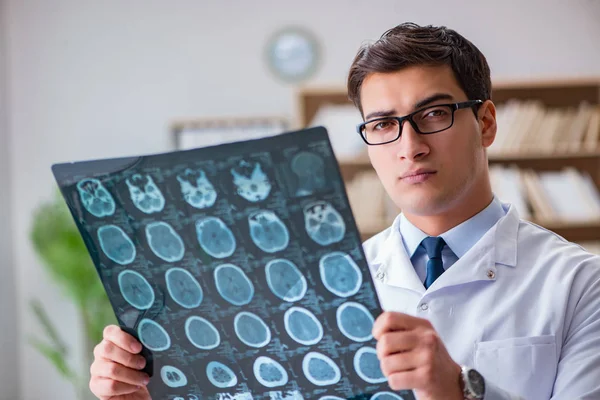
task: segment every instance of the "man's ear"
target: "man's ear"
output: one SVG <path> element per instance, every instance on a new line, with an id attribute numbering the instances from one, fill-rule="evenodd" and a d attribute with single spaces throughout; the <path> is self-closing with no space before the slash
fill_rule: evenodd
<path id="1" fill-rule="evenodd" d="M 479 107 L 478 114 L 478 121 L 480 129 L 481 135 L 481 139 L 483 147 L 487 148 L 492 145 L 495 139 L 497 130 L 496 115 L 496 108 L 494 104 L 491 100 L 487 100 Z"/>

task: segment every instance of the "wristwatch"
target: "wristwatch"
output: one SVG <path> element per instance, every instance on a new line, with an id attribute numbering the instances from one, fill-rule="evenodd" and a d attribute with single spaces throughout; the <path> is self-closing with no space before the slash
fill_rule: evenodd
<path id="1" fill-rule="evenodd" d="M 461 368 L 461 384 L 463 391 L 464 400 L 479 400 L 484 399 L 485 391 L 485 380 L 483 376 L 477 371 L 475 369 L 463 366 Z"/>

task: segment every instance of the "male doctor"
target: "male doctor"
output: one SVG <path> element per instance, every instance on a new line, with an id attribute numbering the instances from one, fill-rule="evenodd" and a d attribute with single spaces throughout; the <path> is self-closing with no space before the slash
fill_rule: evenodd
<path id="1" fill-rule="evenodd" d="M 600 258 L 532 223 L 520 220 L 514 207 L 500 202 L 491 191 L 486 150 L 493 142 L 496 134 L 496 111 L 491 99 L 490 71 L 484 56 L 471 42 L 448 28 L 402 24 L 385 33 L 379 40 L 360 49 L 350 69 L 347 92 L 365 120 L 357 129 L 367 146 L 371 162 L 390 197 L 402 211 L 391 227 L 365 242 L 364 247 L 384 313 L 377 319 L 373 330 L 382 369 L 392 390 L 413 389 L 419 400 L 488 399 L 600 399 Z M 143 366 L 140 343 L 115 326 L 109 326 L 95 352 L 90 388 L 100 399 L 123 400 L 149 399 L 146 376 L 138 370 Z"/>

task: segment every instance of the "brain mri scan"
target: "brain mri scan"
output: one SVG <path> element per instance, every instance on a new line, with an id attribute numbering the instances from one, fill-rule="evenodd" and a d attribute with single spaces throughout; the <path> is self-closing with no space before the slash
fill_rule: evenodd
<path id="1" fill-rule="evenodd" d="M 148 348 L 153 351 L 164 351 L 170 348 L 171 344 L 171 340 L 169 335 L 165 329 L 155 321 L 148 319 L 143 319 L 138 326 L 138 333 L 140 341 Z"/>
<path id="2" fill-rule="evenodd" d="M 140 310 L 145 310 L 150 308 L 154 302 L 155 298 L 154 291 L 146 279 L 138 272 L 130 270 L 123 270 L 118 276 L 118 283 L 120 291 L 124 299 L 132 306 Z"/>
<path id="3" fill-rule="evenodd" d="M 251 347 L 258 348 L 266 346 L 271 340 L 271 332 L 269 328 L 263 320 L 255 314 L 243 311 L 236 315 L 234 322 L 234 329 L 239 339 L 245 344 Z"/>
<path id="4" fill-rule="evenodd" d="M 271 358 L 264 356 L 259 356 L 254 363 L 254 374 L 258 382 L 264 386 L 270 388 L 281 386 L 284 386 L 288 381 L 288 375 L 285 369 L 278 362 Z"/>
<path id="5" fill-rule="evenodd" d="M 267 198 L 271 190 L 271 184 L 267 176 L 263 171 L 260 163 L 254 162 L 241 161 L 238 165 L 231 169 L 231 173 L 237 194 L 250 202 L 258 202 Z"/>
<path id="6" fill-rule="evenodd" d="M 262 210 L 251 214 L 248 219 L 251 238 L 258 248 L 267 253 L 273 253 L 282 251 L 287 248 L 289 241 L 289 233 L 286 226 L 276 214 L 270 211 Z"/>
<path id="7" fill-rule="evenodd" d="M 184 256 L 185 248 L 182 239 L 168 223 L 164 222 L 154 222 L 146 225 L 146 235 L 148 244 L 155 255 L 167 262 L 176 262 L 181 260 Z"/>
<path id="8" fill-rule="evenodd" d="M 115 225 L 104 225 L 99 228 L 97 233 L 100 246 L 107 257 L 116 263 L 123 265 L 131 264 L 134 260 L 137 252 L 134 244 L 127 234 L 119 227 Z"/>
<path id="9" fill-rule="evenodd" d="M 346 230 L 345 223 L 341 215 L 331 204 L 323 201 L 319 201 L 307 205 L 304 209 L 305 228 L 308 235 L 313 241 L 322 246 L 327 246 L 341 241 L 344 237 Z"/>
<path id="10" fill-rule="evenodd" d="M 285 328 L 290 337 L 297 342 L 303 345 L 315 345 L 323 338 L 323 327 L 313 313 L 306 309 L 301 307 L 292 307 L 284 313 L 284 322 Z"/>
<path id="11" fill-rule="evenodd" d="M 316 352 L 308 352 L 304 358 L 302 364 L 304 374 L 310 382 L 318 386 L 327 386 L 336 384 L 341 378 L 341 372 L 338 366 L 326 355 Z"/>
<path id="12" fill-rule="evenodd" d="M 196 229 L 197 239 L 201 247 L 206 253 L 215 258 L 221 259 L 231 256 L 234 252 L 236 248 L 236 240 L 232 232 L 225 224 L 222 220 L 216 217 L 207 217 L 196 221 Z"/>
<path id="13" fill-rule="evenodd" d="M 382 373 L 375 351 L 376 343 L 371 330 L 381 310 L 346 194 L 327 133 L 322 127 L 247 141 L 157 154 L 53 165 L 53 172 L 102 283 L 121 328 L 139 339 L 153 376 L 147 387 L 153 399 L 176 400 L 415 400 L 410 391 L 391 392 Z"/>
<path id="14" fill-rule="evenodd" d="M 295 264 L 286 259 L 276 259 L 267 263 L 265 270 L 266 278 L 268 286 L 274 295 L 283 300 L 289 302 L 295 302 L 301 300 L 304 296 L 308 288 L 306 279 Z"/>
<path id="15" fill-rule="evenodd" d="M 196 348 L 203 350 L 211 350 L 219 346 L 220 342 L 220 334 L 214 325 L 206 319 L 198 316 L 191 316 L 186 320 L 185 327 L 185 332 L 188 339 Z"/>
<path id="16" fill-rule="evenodd" d="M 160 190 L 150 175 L 135 174 L 130 178 L 126 180 L 132 202 L 142 213 L 150 214 L 162 211 L 165 204 L 165 200 Z"/>
<path id="17" fill-rule="evenodd" d="M 208 179 L 204 171 L 202 170 L 193 170 L 188 168 L 181 174 L 176 175 L 179 182 L 182 195 L 185 201 L 191 206 L 198 209 L 204 209 L 212 207 L 216 201 L 217 197 L 217 193 L 214 186 Z"/>
<path id="18" fill-rule="evenodd" d="M 198 307 L 202 301 L 203 297 L 203 291 L 197 280 L 185 269 L 175 267 L 168 270 L 165 275 L 165 279 L 168 292 L 173 300 L 182 307 L 189 309 Z"/>
<path id="19" fill-rule="evenodd" d="M 325 188 L 327 183 L 324 171 L 324 163 L 323 158 L 311 152 L 302 151 L 295 155 L 290 162 L 291 169 L 298 179 L 298 182 L 295 194 L 297 196 L 306 196 L 317 192 Z"/>
<path id="20" fill-rule="evenodd" d="M 217 290 L 223 299 L 236 306 L 241 306 L 250 303 L 254 294 L 254 286 L 242 269 L 235 265 L 231 264 L 224 264 L 217 267 L 214 271 L 214 279 Z"/>
<path id="21" fill-rule="evenodd" d="M 82 205 L 91 214 L 99 218 L 113 215 L 115 211 L 115 201 L 111 195 L 98 179 L 83 179 L 77 183 L 77 189 L 79 193 Z"/>
<path id="22" fill-rule="evenodd" d="M 341 332 L 348 338 L 356 342 L 363 342 L 373 339 L 372 332 L 374 322 L 374 318 L 366 307 L 356 302 L 345 302 L 337 309 L 336 314 L 337 324 Z"/>
<path id="23" fill-rule="evenodd" d="M 365 381 L 369 383 L 382 383 L 387 381 L 387 379 L 383 374 L 380 368 L 380 364 L 376 352 L 375 348 L 367 347 L 361 347 L 356 353 L 354 357 L 354 368 L 358 375 Z"/>
<path id="24" fill-rule="evenodd" d="M 359 291 L 362 284 L 362 274 L 359 268 L 353 259 L 348 254 L 341 252 L 332 252 L 325 255 L 320 259 L 319 266 L 320 277 L 327 290 L 339 297 L 347 297 L 355 295 Z"/>

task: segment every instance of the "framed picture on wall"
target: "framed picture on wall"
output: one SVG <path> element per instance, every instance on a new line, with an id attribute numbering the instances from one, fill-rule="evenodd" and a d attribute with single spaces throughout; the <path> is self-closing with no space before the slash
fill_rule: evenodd
<path id="1" fill-rule="evenodd" d="M 260 117 L 208 118 L 180 120 L 172 123 L 171 128 L 175 149 L 182 150 L 190 149 L 240 141 L 254 139 L 276 135 L 284 132 L 289 129 L 289 122 L 286 118 L 280 117 Z"/>

